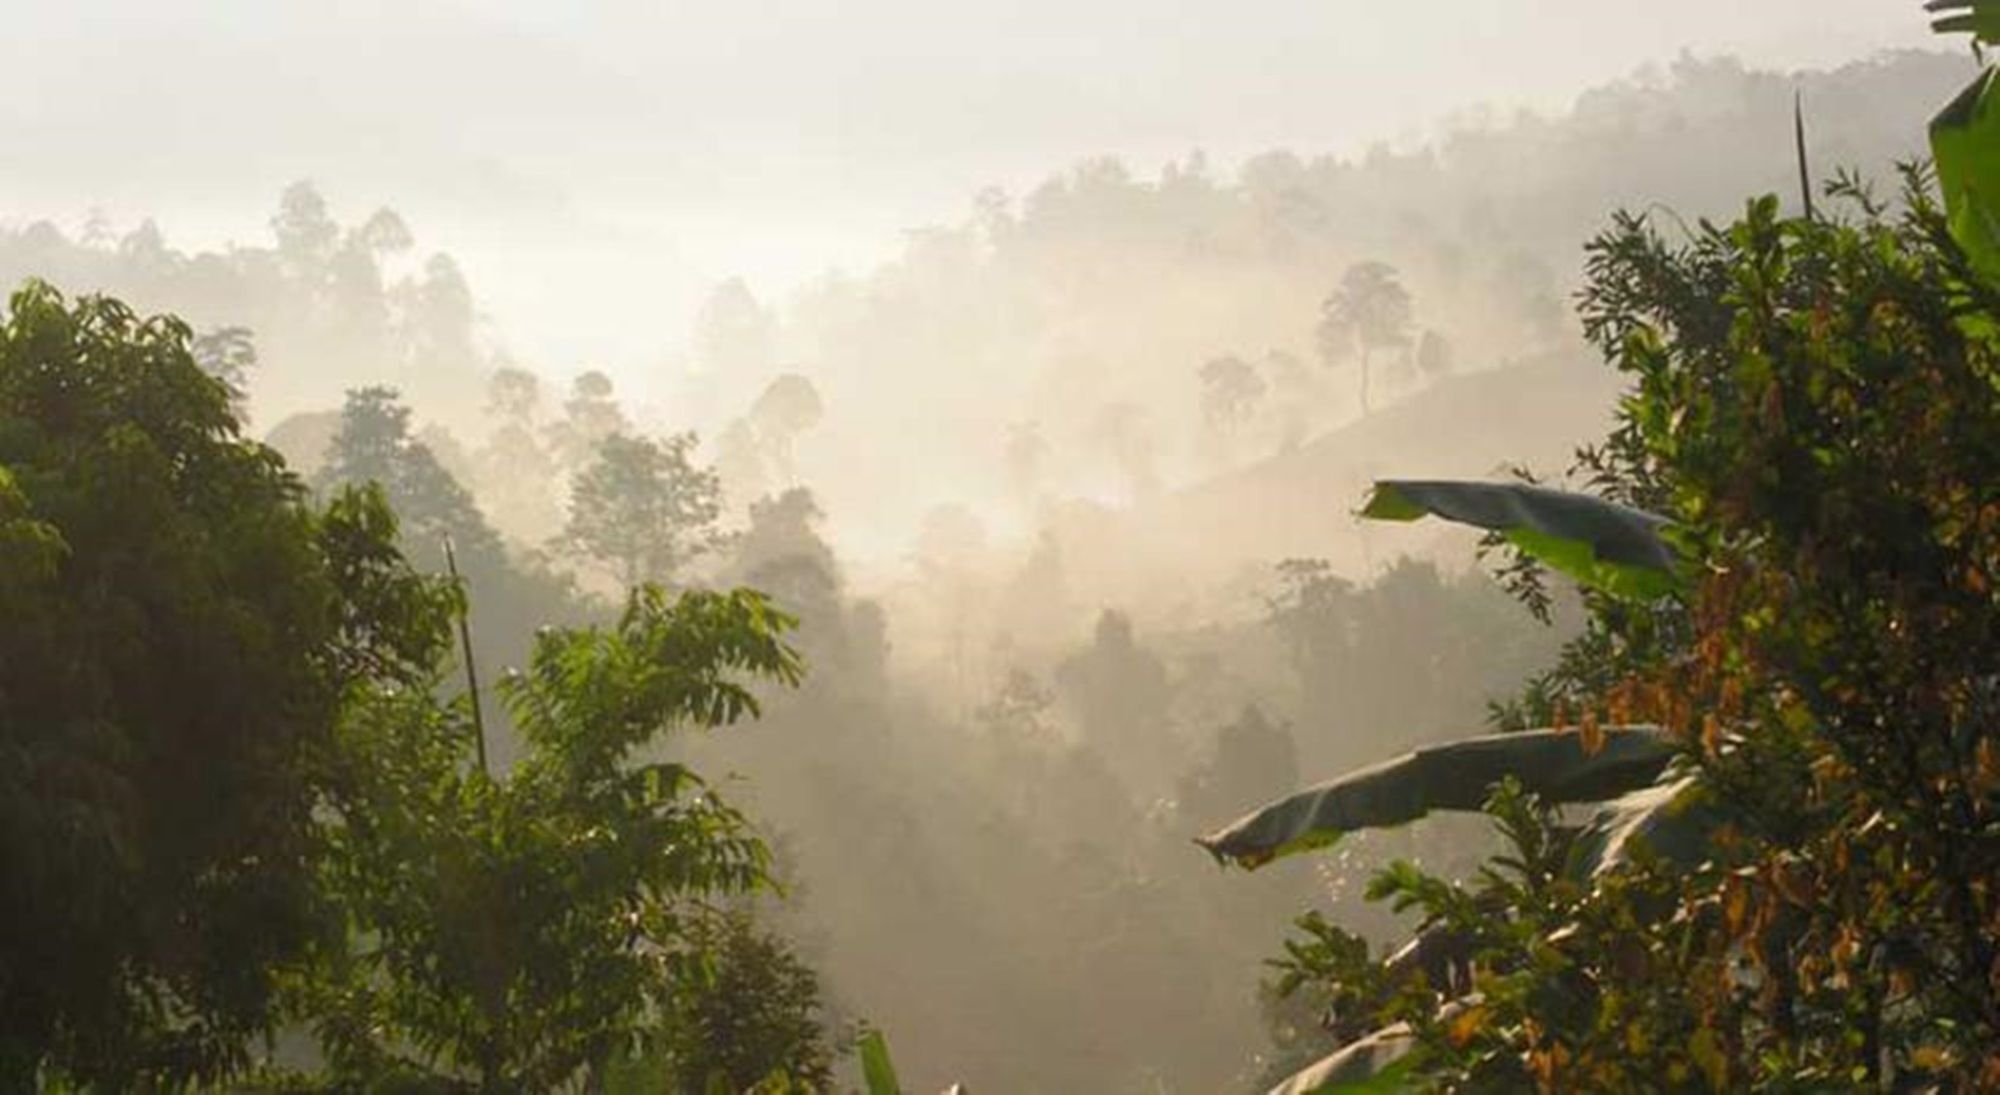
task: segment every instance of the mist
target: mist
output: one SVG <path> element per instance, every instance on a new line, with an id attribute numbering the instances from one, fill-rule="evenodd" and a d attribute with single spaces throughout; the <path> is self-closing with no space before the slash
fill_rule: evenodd
<path id="1" fill-rule="evenodd" d="M 1573 311 L 1588 241 L 1625 208 L 1672 226 L 1737 215 L 1751 194 L 1798 204 L 1794 96 L 1813 172 L 1892 180 L 1896 164 L 1923 156 L 1922 119 L 1977 70 L 1901 10 L 1870 3 L 1361 5 L 1043 5 L 961 12 L 897 3 L 684 8 L 638 4 L 209 4 L 199 13 L 100 1 L 18 14 L 0 53 L 0 275 L 179 315 L 230 369 L 245 420 L 313 490 L 383 480 L 413 563 L 437 573 L 448 534 L 468 580 L 474 658 L 490 677 L 527 663 L 536 627 L 613 620 L 627 585 L 761 589 L 797 618 L 804 683 L 770 691 L 755 723 L 657 748 L 702 773 L 771 841 L 783 893 L 758 899 L 756 914 L 820 973 L 831 1031 L 884 1030 L 910 1089 L 997 1092 L 1262 1090 L 1316 1054 L 1312 1022 L 1263 987 L 1291 918 L 1317 907 L 1389 941 L 1403 922 L 1359 896 L 1367 871 L 1392 855 L 1471 865 L 1481 830 L 1429 822 L 1246 874 L 1222 871 L 1190 841 L 1280 793 L 1407 749 L 1473 733 L 1582 626 L 1584 605 L 1563 591 L 1540 623 L 1479 562 L 1476 535 L 1436 524 L 1362 525 L 1353 512 L 1378 477 L 1492 478 L 1519 466 L 1554 481 L 1611 425 L 1621 383 L 1587 349 Z M 578 527 L 590 474 L 616 439 L 635 439 L 713 504 L 665 542 L 612 551 Z M 1385 335 L 1330 302 L 1393 286 Z M 509 724 L 494 744 L 502 766 L 525 755 Z"/>

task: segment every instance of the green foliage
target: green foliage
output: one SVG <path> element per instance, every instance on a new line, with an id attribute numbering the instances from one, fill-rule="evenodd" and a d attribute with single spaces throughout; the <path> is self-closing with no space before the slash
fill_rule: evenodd
<path id="1" fill-rule="evenodd" d="M 606 1090 L 631 1095 L 647 1092 L 699 1095 L 718 1090 L 732 1092 L 826 1091 L 831 1088 L 832 1060 L 821 1021 L 819 979 L 779 938 L 759 928 L 747 912 L 723 911 L 689 921 L 684 944 L 701 958 L 679 984 L 645 1039 L 643 1053 L 616 1063 L 607 1076 Z"/>
<path id="2" fill-rule="evenodd" d="M 1682 586 L 1674 554 L 1662 534 L 1667 522 L 1659 516 L 1613 502 L 1524 483 L 1488 483 L 1445 481 L 1378 481 L 1361 513 L 1376 520 L 1409 521 L 1432 515 L 1496 532 L 1525 554 L 1592 587 L 1620 596 L 1648 600 L 1664 597 Z"/>
<path id="3" fill-rule="evenodd" d="M 823 1087 L 828 1067 L 814 977 L 782 945 L 716 903 L 766 884 L 767 852 L 743 819 L 680 764 L 635 762 L 636 750 L 669 730 L 723 726 L 758 714 L 757 683 L 796 684 L 801 665 L 782 637 L 793 622 L 758 593 L 635 594 L 614 627 L 542 632 L 528 670 L 499 688 L 527 753 L 506 779 L 476 767 L 468 705 L 437 700 L 463 589 L 411 569 L 388 498 L 405 500 L 426 532 L 453 532 L 483 566 L 505 567 L 504 554 L 466 494 L 407 433 L 407 414 L 384 389 L 355 392 L 337 439 L 322 512 L 272 451 L 240 439 L 228 387 L 204 371 L 177 319 L 142 320 L 114 301 L 89 297 L 73 305 L 42 284 L 17 292 L 0 335 L 0 586 L 9 614 L 0 641 L 0 965 L 0 1087 L 169 1088 L 223 1083 L 247 1070 L 251 1044 L 282 1020 L 309 1025 L 321 1044 L 325 1073 L 291 1077 L 291 1087 L 554 1090 L 622 1060 L 667 1061 L 669 1090 L 704 1090 L 712 1073 L 736 1089 L 767 1080 Z M 321 235 L 302 196 L 289 237 L 304 262 Z"/>
<path id="4" fill-rule="evenodd" d="M 502 693 L 528 751 L 505 781 L 472 767 L 465 708 L 439 706 L 422 690 L 378 690 L 357 699 L 341 724 L 343 767 L 321 822 L 330 848 L 321 881 L 350 924 L 348 937 L 325 941 L 314 969 L 298 984 L 298 1006 L 315 1024 L 335 1083 L 371 1085 L 417 1076 L 481 1089 L 553 1090 L 629 1054 L 673 1054 L 689 1033 L 673 1024 L 707 1014 L 697 999 L 715 974 L 714 926 L 705 902 L 763 886 L 767 852 L 739 816 L 681 764 L 634 762 L 633 751 L 666 731 L 725 726 L 758 713 L 754 682 L 795 683 L 800 666 L 781 638 L 791 622 L 755 592 L 688 593 L 672 600 L 650 586 L 635 592 L 615 627 L 544 631 L 529 669 L 502 682 Z M 789 996 L 768 1015 L 743 1017 L 745 1043 L 713 1048 L 701 1067 L 776 1069 L 816 1060 L 797 1010 L 810 987 L 769 969 Z"/>
<path id="5" fill-rule="evenodd" d="M 694 465 L 695 434 L 683 432 L 660 441 L 612 434 L 597 445 L 594 460 L 572 482 L 569 519 L 555 546 L 577 559 L 600 566 L 627 588 L 646 581 L 672 582 L 692 559 L 718 543 L 714 524 L 721 512 L 721 483 L 714 471 Z"/>
<path id="6" fill-rule="evenodd" d="M 317 845 L 309 810 L 335 748 L 334 726 L 343 697 L 369 680 L 407 681 L 437 656 L 445 634 L 430 614 L 448 595 L 402 571 L 379 497 L 344 496 L 318 516 L 274 452 L 240 438 L 228 390 L 194 360 L 189 328 L 169 317 L 142 319 L 114 299 L 87 297 L 72 303 L 44 284 L 32 282 L 13 295 L 0 337 L 0 584 L 7 620 L 0 632 L 0 893 L 0 1086 L 12 1090 L 66 1079 L 113 1088 L 215 1081 L 245 1062 L 245 1042 L 270 1022 L 277 970 L 300 956 L 320 924 L 308 863 Z"/>
<path id="7" fill-rule="evenodd" d="M 1585 831 L 1562 829 L 1511 791 L 1491 805 L 1512 848 L 1468 888 L 1395 866 L 1373 891 L 1420 911 L 1427 929 L 1461 941 L 1471 984 L 1421 999 L 1382 993 L 1362 1001 L 1367 1024 L 1409 1023 L 1424 1084 L 1456 1089 L 1974 1089 L 2000 1082 L 1999 950 L 2000 760 L 1990 651 L 2000 647 L 2000 397 L 2000 302 L 1914 171 L 1895 218 L 1854 185 L 1835 187 L 1850 216 L 1784 221 L 1773 198 L 1752 202 L 1743 218 L 1672 244 L 1629 216 L 1593 244 L 1582 310 L 1586 333 L 1633 383 L 1611 438 L 1583 455 L 1583 469 L 1612 496 L 1671 515 L 1693 581 L 1680 607 L 1639 613 L 1597 598 L 1590 645 L 1571 648 L 1564 673 L 1585 718 L 1657 720 L 1690 761 L 1687 777 L 1617 801 Z M 1352 995 L 1387 983 L 1387 964 L 1329 944 L 1297 967 L 1296 984 Z M 1593 872 L 1549 869 L 1559 847 L 1566 862 L 1595 858 Z"/>
<path id="8" fill-rule="evenodd" d="M 1651 1031 L 1634 1040 L 1621 1022 L 1602 1032 L 1592 1025 L 1599 1008 L 1611 1008 L 1621 1019 L 1634 1004 L 1618 976 L 1636 977 L 1648 956 L 1631 947 L 1614 951 L 1623 967 L 1599 965 L 1601 952 L 1649 917 L 1671 886 L 1658 872 L 1628 872 L 1591 888 L 1571 867 L 1578 851 L 1576 831 L 1561 826 L 1549 805 L 1511 780 L 1501 780 L 1485 802 L 1504 847 L 1469 884 L 1439 879 L 1404 861 L 1391 864 L 1370 883 L 1367 897 L 1417 914 L 1417 939 L 1436 952 L 1420 962 L 1409 961 L 1417 946 L 1374 958 L 1364 942 L 1311 915 L 1299 921 L 1305 938 L 1288 943 L 1278 990 L 1310 993 L 1330 1007 L 1339 1027 L 1376 1030 L 1299 1075 L 1286 1090 L 1401 1090 L 1411 1087 L 1492 1090 L 1546 1089 L 1557 1074 L 1582 1090 L 1680 1089 L 1702 1077 L 1685 1047 L 1667 1063 L 1649 1055 Z M 1564 1043 L 1582 1036 L 1628 1051 L 1587 1071 L 1563 1071 L 1573 1060 Z M 1342 1081 L 1323 1088 L 1304 1082 L 1335 1070 Z M 1630 996 L 1643 999 L 1650 986 L 1634 985 Z M 1523 1054 L 1516 1043 L 1525 1038 L 1538 1044 Z"/>
<path id="9" fill-rule="evenodd" d="M 469 606 L 473 653 L 485 676 L 505 667 L 524 665 L 531 656 L 530 639 L 537 627 L 580 622 L 602 615 L 592 606 L 580 603 L 568 581 L 549 572 L 534 558 L 517 558 L 486 519 L 468 490 L 448 471 L 432 447 L 411 434 L 411 413 L 392 389 L 375 387 L 349 391 L 326 462 L 313 480 L 320 493 L 373 484 L 397 517 L 397 549 L 418 569 L 437 576 L 448 572 L 443 545 L 448 537 L 453 545 L 465 599 Z M 503 724 L 490 743 L 502 767 L 511 763 L 514 737 Z"/>
<path id="10" fill-rule="evenodd" d="M 1953 236 L 1988 279 L 2000 278 L 2000 106 L 2000 93 L 1995 93 L 1996 69 L 1988 68 L 1937 114 L 1930 124 L 1930 145 Z"/>

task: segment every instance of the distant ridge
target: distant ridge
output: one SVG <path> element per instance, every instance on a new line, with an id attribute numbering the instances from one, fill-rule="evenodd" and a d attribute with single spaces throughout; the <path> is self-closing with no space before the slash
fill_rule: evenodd
<path id="1" fill-rule="evenodd" d="M 1288 450 L 1118 514 L 1100 512 L 1058 524 L 1058 533 L 1073 580 L 1110 598 L 1151 599 L 1161 593 L 1194 597 L 1202 590 L 1290 557 L 1321 557 L 1353 577 L 1404 552 L 1422 553 L 1445 538 L 1454 545 L 1464 540 L 1429 522 L 1402 527 L 1368 526 L 1366 544 L 1352 512 L 1375 477 L 1497 477 L 1505 464 L 1520 464 L 1552 478 L 1567 470 L 1575 447 L 1601 438 L 1611 424 L 1622 377 L 1605 367 L 1572 357 L 1549 358 L 1452 377 Z M 1453 551 L 1451 562 L 1470 562 Z"/>

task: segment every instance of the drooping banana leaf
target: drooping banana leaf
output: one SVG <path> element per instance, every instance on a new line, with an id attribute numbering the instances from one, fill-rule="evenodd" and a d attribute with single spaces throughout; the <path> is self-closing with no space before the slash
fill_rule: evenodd
<path id="1" fill-rule="evenodd" d="M 1606 727 L 1599 747 L 1592 751 L 1579 731 L 1549 729 L 1477 737 L 1420 749 L 1299 792 L 1255 811 L 1197 842 L 1223 863 L 1254 869 L 1278 857 L 1328 845 L 1355 830 L 1402 825 L 1435 810 L 1477 811 L 1483 807 L 1491 786 L 1509 775 L 1551 804 L 1604 801 L 1654 784 L 1676 754 L 1676 744 L 1665 730 L 1654 726 Z"/>
<path id="2" fill-rule="evenodd" d="M 1351 1043 L 1290 1077 L 1272 1089 L 1269 1095 L 1365 1095 L 1410 1091 L 1414 1059 L 1408 1055 L 1415 1043 L 1413 1034 L 1408 1024 L 1398 1023 Z"/>
<path id="3" fill-rule="evenodd" d="M 1983 44 L 2000 44 L 2000 0 L 1929 0 L 1924 6 L 1926 10 L 1939 15 L 1931 23 L 1932 30 L 1939 33 L 1971 33 L 1977 41 Z"/>
<path id="4" fill-rule="evenodd" d="M 1376 520 L 1412 521 L 1429 515 L 1497 532 L 1531 557 L 1591 587 L 1622 596 L 1650 600 L 1675 592 L 1684 582 L 1676 553 L 1662 536 L 1667 518 L 1591 496 L 1520 483 L 1454 481 L 1378 480 L 1360 514 Z"/>
<path id="5" fill-rule="evenodd" d="M 1724 805 L 1716 801 L 1699 777 L 1689 775 L 1634 791 L 1601 805 L 1579 835 L 1578 856 L 1574 866 L 1579 875 L 1594 877 L 1629 864 L 1641 845 L 1670 864 L 1693 866 L 1711 855 L 1713 833 L 1730 816 Z"/>

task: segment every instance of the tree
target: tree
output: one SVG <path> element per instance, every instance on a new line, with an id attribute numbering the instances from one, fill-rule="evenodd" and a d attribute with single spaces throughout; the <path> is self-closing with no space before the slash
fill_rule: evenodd
<path id="1" fill-rule="evenodd" d="M 579 468 L 595 456 L 597 448 L 606 438 L 627 432 L 630 424 L 616 401 L 612 380 L 601 371 L 591 370 L 578 375 L 572 383 L 571 396 L 564 404 L 564 419 L 551 427 L 551 447 L 566 467 Z"/>
<path id="2" fill-rule="evenodd" d="M 1211 359 L 1203 365 L 1198 373 L 1202 386 L 1202 404 L 1204 416 L 1212 426 L 1226 430 L 1240 425 L 1253 411 L 1266 392 L 1266 384 L 1253 366 L 1234 355 Z"/>
<path id="3" fill-rule="evenodd" d="M 204 371 L 224 384 L 229 391 L 232 408 L 240 422 L 244 418 L 243 407 L 247 397 L 247 385 L 250 374 L 257 366 L 257 355 L 253 336 L 249 329 L 238 326 L 225 326 L 196 335 L 189 346 L 191 354 Z"/>
<path id="4" fill-rule="evenodd" d="M 1139 498 L 1149 497 L 1159 490 L 1159 478 L 1155 464 L 1154 442 L 1144 409 L 1135 402 L 1121 401 L 1102 405 L 1089 422 L 1088 439 L 1112 462 L 1133 496 Z"/>
<path id="5" fill-rule="evenodd" d="M 1049 447 L 1042 434 L 1039 423 L 1032 421 L 1009 423 L 1003 456 L 1009 487 L 1017 499 L 1024 503 L 1033 502 L 1039 494 L 1049 455 Z"/>
<path id="6" fill-rule="evenodd" d="M 554 546 L 573 557 L 600 566 L 628 588 L 646 581 L 672 581 L 692 559 L 715 546 L 719 536 L 713 527 L 721 511 L 721 481 L 712 470 L 696 466 L 691 457 L 698 441 L 693 433 L 681 433 L 660 441 L 612 435 L 599 444 L 596 459 L 573 479 L 568 521 Z"/>
<path id="7" fill-rule="evenodd" d="M 1453 349 L 1449 341 L 1437 331 L 1427 328 L 1422 333 L 1415 352 L 1414 361 L 1418 372 L 1423 378 L 1431 380 L 1442 379 L 1450 374 L 1455 366 Z"/>
<path id="8" fill-rule="evenodd" d="M 825 411 L 817 390 L 806 377 L 790 372 L 772 381 L 753 404 L 749 418 L 768 453 L 770 463 L 777 473 L 780 485 L 790 487 L 795 479 L 792 450 L 797 436 L 817 425 Z"/>
<path id="9" fill-rule="evenodd" d="M 768 852 L 740 817 L 682 764 L 640 761 L 635 753 L 662 734 L 718 728 L 758 715 L 757 684 L 794 685 L 802 670 L 782 637 L 792 622 L 759 594 L 691 592 L 672 599 L 649 586 L 635 591 L 614 627 L 543 631 L 528 670 L 503 679 L 500 695 L 527 742 L 527 753 L 504 779 L 473 764 L 465 705 L 439 704 L 429 689 L 371 690 L 357 696 L 341 726 L 343 766 L 320 812 L 329 850 L 321 879 L 354 934 L 327 941 L 297 987 L 297 1005 L 315 1024 L 332 1082 L 339 1087 L 550 1091 L 601 1078 L 623 1060 L 650 1056 L 701 1074 L 673 1076 L 673 1091 L 704 1091 L 710 1070 L 758 1081 L 771 1070 L 823 1071 L 815 983 L 795 962 L 716 914 L 708 904 L 765 886 Z M 761 1002 L 718 999 L 729 980 L 771 995 Z"/>
<path id="10" fill-rule="evenodd" d="M 1330 366 L 1345 360 L 1350 352 L 1359 352 L 1360 402 L 1363 414 L 1369 411 L 1370 356 L 1377 350 L 1407 348 L 1413 321 L 1410 295 L 1400 282 L 1394 268 L 1383 262 L 1367 261 L 1354 264 L 1343 275 L 1339 287 L 1324 300 L 1317 335 L 1322 360 Z"/>
<path id="11" fill-rule="evenodd" d="M 768 374 L 776 358 L 774 322 L 741 278 L 730 278 L 717 285 L 704 302 L 696 320 L 694 334 L 696 360 L 701 367 L 719 374 L 754 377 Z"/>
<path id="12" fill-rule="evenodd" d="M 505 365 L 494 372 L 488 381 L 486 413 L 494 424 L 486 440 L 475 455 L 473 486 L 496 526 L 516 543 L 539 543 L 561 524 L 560 478 L 554 455 L 542 443 L 539 432 L 541 401 L 540 382 L 532 372 Z"/>
<path id="13" fill-rule="evenodd" d="M 578 597 L 570 579 L 554 572 L 535 556 L 515 556 L 463 485 L 453 476 L 431 446 L 411 436 L 410 413 L 392 388 L 371 388 L 350 392 L 324 466 L 311 482 L 323 494 L 374 483 L 398 516 L 397 534 L 400 551 L 418 570 L 438 576 L 455 568 L 469 603 L 478 609 L 467 613 L 473 661 L 489 677 L 503 668 L 523 665 L 531 655 L 531 636 L 539 627 L 595 619 L 601 611 Z M 515 740 L 504 717 L 491 727 L 489 746 L 502 766 L 510 761 Z M 446 558 L 445 540 L 452 543 L 453 557 Z"/>
<path id="14" fill-rule="evenodd" d="M 318 284 L 324 277 L 339 240 L 339 226 L 330 216 L 325 199 L 313 184 L 306 180 L 289 184 L 281 194 L 279 211 L 269 220 L 279 255 L 293 277 Z"/>
<path id="15" fill-rule="evenodd" d="M 324 465 L 313 481 L 322 492 L 345 485 L 380 484 L 397 516 L 408 555 L 432 563 L 431 570 L 443 571 L 442 540 L 451 538 L 461 559 L 483 569 L 500 570 L 507 566 L 505 549 L 466 489 L 448 472 L 431 448 L 411 435 L 410 412 L 393 388 L 371 387 L 350 391 Z"/>
<path id="16" fill-rule="evenodd" d="M 0 945 L 0 1087 L 19 1091 L 71 1082 L 115 1090 L 217 1083 L 246 1063 L 248 1041 L 271 1025 L 279 971 L 301 958 L 323 927 L 309 863 L 317 848 L 312 816 L 344 695 L 368 681 L 407 687 L 442 650 L 444 592 L 401 567 L 380 497 L 345 495 L 320 514 L 274 452 L 242 438 L 225 387 L 194 360 L 189 329 L 173 317 L 142 319 L 115 300 L 88 296 L 72 304 L 43 283 L 14 293 L 0 337 L 0 645 Z"/>
<path id="17" fill-rule="evenodd" d="M 832 1090 L 832 1062 L 822 1018 L 818 975 L 796 956 L 784 940 L 760 928 L 748 913 L 728 911 L 692 921 L 687 944 L 706 958 L 706 976 L 690 977 L 672 999 L 643 1055 L 622 1065 L 612 1074 L 611 1090 L 653 1091 L 665 1087 L 679 1094 L 702 1095 L 712 1090 L 750 1091 L 778 1076 L 802 1091 Z"/>
<path id="18" fill-rule="evenodd" d="M 475 311 L 471 289 L 456 261 L 447 254 L 437 252 L 424 261 L 422 279 L 404 287 L 402 298 L 406 346 L 406 365 L 425 378 L 438 373 L 469 372 L 479 357 L 474 341 Z"/>
<path id="19" fill-rule="evenodd" d="M 509 365 L 496 369 L 488 379 L 486 412 L 503 424 L 531 430 L 535 427 L 541 404 L 540 382 L 535 374 L 524 369 Z"/>
<path id="20" fill-rule="evenodd" d="M 1136 791 L 1148 793 L 1165 789 L 1168 730 L 1169 691 L 1166 670 L 1158 656 L 1138 645 L 1130 618 L 1124 613 L 1106 608 L 1097 619 L 1090 645 L 1063 660 L 1053 673 L 1057 692 L 1072 708 L 1080 721 L 1084 741 L 1107 757 L 1128 757 Z"/>
<path id="21" fill-rule="evenodd" d="M 1256 704 L 1246 705 L 1236 719 L 1217 729 L 1211 750 L 1200 766 L 1181 777 L 1176 796 L 1180 815 L 1189 818 L 1229 817 L 1254 804 L 1269 788 L 1294 785 L 1298 775 L 1296 747 L 1288 728 L 1273 724 Z"/>

